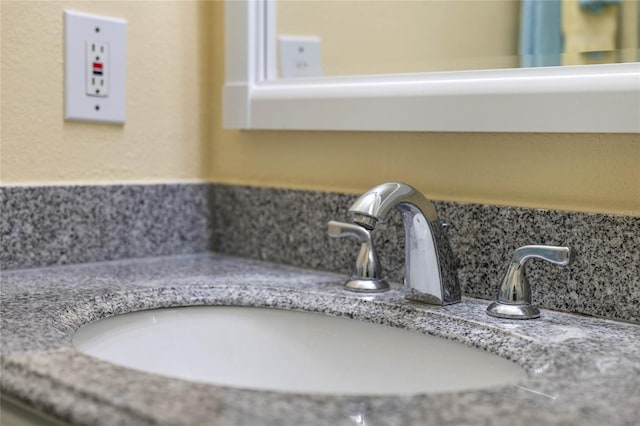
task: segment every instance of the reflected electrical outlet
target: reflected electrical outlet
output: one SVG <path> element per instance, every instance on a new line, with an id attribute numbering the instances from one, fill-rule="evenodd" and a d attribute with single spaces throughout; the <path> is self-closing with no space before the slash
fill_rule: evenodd
<path id="1" fill-rule="evenodd" d="M 287 78 L 312 77 L 319 77 L 323 75 L 322 69 L 321 50 L 321 41 L 319 37 L 309 36 L 278 36 L 280 64 L 280 78 Z"/>

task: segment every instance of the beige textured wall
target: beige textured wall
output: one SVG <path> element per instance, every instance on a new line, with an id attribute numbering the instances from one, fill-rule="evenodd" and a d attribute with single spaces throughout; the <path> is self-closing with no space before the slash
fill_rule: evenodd
<path id="1" fill-rule="evenodd" d="M 501 68 L 518 67 L 519 60 L 517 56 L 520 0 L 475 0 L 453 1 L 431 0 L 277 0 L 277 29 L 279 35 L 318 35 L 322 41 L 323 70 L 325 75 L 337 75 Z"/>
<path id="2" fill-rule="evenodd" d="M 33 1 L 1 0 L 1 80 L 2 84 L 1 151 L 1 184 L 187 181 L 206 179 L 208 175 L 211 139 L 207 123 L 212 114 L 211 70 L 206 68 L 210 44 L 208 14 L 203 3 L 184 1 Z M 126 122 L 125 126 L 68 122 L 63 120 L 63 9 L 127 18 L 127 65 Z"/>
<path id="3" fill-rule="evenodd" d="M 2 184 L 15 184 L 173 181 L 207 179 L 216 182 L 358 192 L 385 180 L 401 180 L 413 184 L 433 198 L 640 215 L 640 135 L 401 133 L 248 131 L 223 130 L 221 126 L 220 98 L 224 75 L 224 34 L 223 3 L 215 2 L 19 2 L 2 0 L 1 16 L 2 145 L 0 157 Z M 88 12 L 108 14 L 128 19 L 128 58 L 127 123 L 124 127 L 64 122 L 62 98 L 62 10 L 66 7 Z"/>

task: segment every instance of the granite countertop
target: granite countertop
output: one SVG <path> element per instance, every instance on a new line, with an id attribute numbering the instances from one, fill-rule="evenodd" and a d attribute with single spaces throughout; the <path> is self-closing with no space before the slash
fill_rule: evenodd
<path id="1" fill-rule="evenodd" d="M 72 424 L 103 425 L 126 424 L 269 425 L 537 425 L 640 425 L 640 325 L 543 310 L 541 319 L 532 321 L 499 320 L 485 315 L 487 300 L 465 299 L 459 304 L 443 307 L 425 306 L 404 301 L 399 288 L 375 297 L 353 294 L 341 288 L 343 276 L 213 254 L 203 254 L 99 263 L 2 272 L 1 314 L 1 389 L 3 394 Z M 144 309 L 190 305 L 246 305 L 315 311 L 411 329 L 479 347 L 513 360 L 527 371 L 529 378 L 517 384 L 475 391 L 421 395 L 375 396 L 306 395 L 236 389 L 174 379 L 123 368 L 79 353 L 72 347 L 72 334 L 86 323 L 117 314 Z"/>

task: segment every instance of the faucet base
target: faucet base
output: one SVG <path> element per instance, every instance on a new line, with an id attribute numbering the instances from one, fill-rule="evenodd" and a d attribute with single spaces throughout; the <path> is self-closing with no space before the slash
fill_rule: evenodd
<path id="1" fill-rule="evenodd" d="M 345 288 L 351 291 L 358 292 L 376 293 L 388 291 L 390 288 L 389 284 L 383 279 L 359 279 L 353 276 L 353 278 L 344 283 Z"/>
<path id="2" fill-rule="evenodd" d="M 540 317 L 540 312 L 538 308 L 529 304 L 511 305 L 502 303 L 495 301 L 487 309 L 487 314 L 494 317 L 506 319 L 534 319 Z"/>
<path id="3" fill-rule="evenodd" d="M 416 302 L 428 304 L 433 305 L 445 305 L 450 304 L 457 303 L 461 300 L 459 299 L 451 301 L 446 301 L 432 294 L 427 293 L 416 290 L 405 286 L 405 299 Z"/>

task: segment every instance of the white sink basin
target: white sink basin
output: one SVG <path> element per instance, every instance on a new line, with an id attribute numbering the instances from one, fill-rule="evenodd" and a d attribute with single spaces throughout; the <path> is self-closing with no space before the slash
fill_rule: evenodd
<path id="1" fill-rule="evenodd" d="M 312 313 L 248 307 L 189 307 L 143 311 L 112 317 L 85 326 L 74 335 L 73 344 L 83 353 L 130 368 L 188 380 L 243 388 L 302 393 L 357 394 L 376 395 L 432 393 L 485 388 L 519 382 L 527 376 L 516 364 L 492 354 L 443 339 L 391 327 Z"/>

